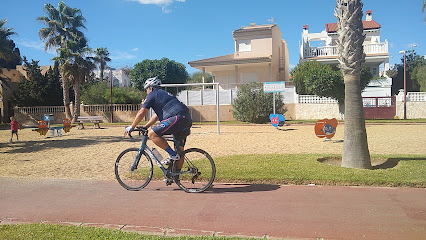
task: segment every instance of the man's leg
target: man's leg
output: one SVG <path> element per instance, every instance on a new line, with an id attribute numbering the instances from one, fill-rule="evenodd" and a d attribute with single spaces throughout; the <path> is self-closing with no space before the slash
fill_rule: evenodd
<path id="1" fill-rule="evenodd" d="M 181 169 L 184 163 L 184 156 L 181 156 L 179 160 L 178 159 L 178 163 L 177 168 L 180 169 Z M 184 147 L 183 146 L 179 146 L 179 147 L 182 152 L 184 151 Z"/>
<path id="2" fill-rule="evenodd" d="M 148 131 L 148 136 L 156 145 L 164 150 L 165 150 L 169 147 L 170 147 L 167 141 L 161 136 L 159 136 L 150 128 Z"/>

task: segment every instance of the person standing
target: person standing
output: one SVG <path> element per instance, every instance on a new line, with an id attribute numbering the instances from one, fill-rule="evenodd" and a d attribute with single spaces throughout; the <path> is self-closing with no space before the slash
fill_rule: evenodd
<path id="1" fill-rule="evenodd" d="M 10 117 L 11 123 L 10 121 L 11 129 L 11 135 L 10 142 L 12 142 L 13 134 L 16 134 L 16 140 L 19 141 L 18 133 L 18 129 L 20 129 L 19 122 L 18 123 L 14 117 Z"/>

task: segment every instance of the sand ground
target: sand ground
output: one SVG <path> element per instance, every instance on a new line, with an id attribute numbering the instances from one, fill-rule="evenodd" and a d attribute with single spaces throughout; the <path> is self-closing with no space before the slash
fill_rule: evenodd
<path id="1" fill-rule="evenodd" d="M 87 126 L 81 130 L 73 128 L 62 136 L 43 136 L 29 128 L 25 128 L 19 131 L 20 138 L 18 142 L 9 142 L 10 136 L 10 130 L 0 130 L 0 176 L 40 178 L 98 179 L 114 179 L 114 163 L 120 152 L 129 147 L 139 147 L 142 139 L 138 137 L 131 139 L 123 137 L 124 126 L 104 126 L 100 129 L 95 129 Z M 188 138 L 187 147 L 196 147 L 204 149 L 214 157 L 228 155 L 251 153 L 301 153 L 342 154 L 343 140 L 344 125 L 339 125 L 335 136 L 328 143 L 314 135 L 314 125 L 291 124 L 278 130 L 270 125 L 222 125 L 218 134 L 216 125 L 195 125 L 192 129 L 192 133 Z M 426 155 L 426 124 L 397 125 L 393 124 L 366 125 L 370 154 L 413 154 Z"/>

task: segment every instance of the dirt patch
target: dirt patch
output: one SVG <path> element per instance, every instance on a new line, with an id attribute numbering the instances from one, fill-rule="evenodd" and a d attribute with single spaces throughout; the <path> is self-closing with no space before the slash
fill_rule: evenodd
<path id="1" fill-rule="evenodd" d="M 379 158 L 375 157 L 371 157 L 371 162 L 373 169 L 384 169 L 391 168 L 396 167 L 399 161 L 394 160 L 396 159 Z M 326 157 L 322 158 L 319 158 L 318 161 L 325 164 L 333 165 L 337 166 L 341 166 L 342 160 L 342 158 L 340 157 Z"/>
<path id="2" fill-rule="evenodd" d="M 114 163 L 120 152 L 127 148 L 140 146 L 141 142 L 139 136 L 133 139 L 123 138 L 124 126 L 106 126 L 101 129 L 94 129 L 87 127 L 81 131 L 75 128 L 61 137 L 56 136 L 50 137 L 42 136 L 28 128 L 19 131 L 20 141 L 9 143 L 10 135 L 10 130 L 0 130 L 0 176 L 48 178 L 97 179 L 114 179 Z M 314 133 L 314 125 L 294 125 L 286 126 L 278 130 L 268 124 L 266 125 L 226 125 L 220 126 L 220 134 L 217 134 L 217 125 L 197 125 L 192 128 L 192 134 L 188 137 L 187 148 L 196 147 L 204 149 L 214 157 L 237 154 L 270 153 L 286 154 L 293 153 L 342 154 L 344 125 L 338 125 L 336 135 L 328 142 L 316 137 Z M 370 154 L 407 154 L 426 155 L 426 149 L 423 145 L 426 141 L 426 125 L 366 125 Z"/>

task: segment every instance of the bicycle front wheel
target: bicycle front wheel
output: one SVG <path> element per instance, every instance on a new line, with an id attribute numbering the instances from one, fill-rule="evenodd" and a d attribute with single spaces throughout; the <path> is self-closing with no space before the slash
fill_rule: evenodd
<path id="1" fill-rule="evenodd" d="M 216 168 L 214 162 L 212 158 L 208 153 L 201 149 L 195 148 L 191 148 L 183 151 L 184 160 L 184 164 L 180 170 L 180 174 L 175 176 L 174 179 L 175 183 L 182 189 L 187 192 L 202 192 L 209 188 L 212 184 L 215 178 Z M 178 166 L 178 161 L 175 161 L 173 167 L 173 172 L 175 173 L 179 172 Z"/>
<path id="2" fill-rule="evenodd" d="M 152 178 L 153 174 L 153 166 L 152 161 L 148 154 L 144 150 L 138 160 L 137 158 L 138 148 L 130 148 L 123 151 L 118 157 L 115 164 L 115 176 L 118 181 L 125 189 L 135 191 L 140 190 L 148 185 Z"/>

